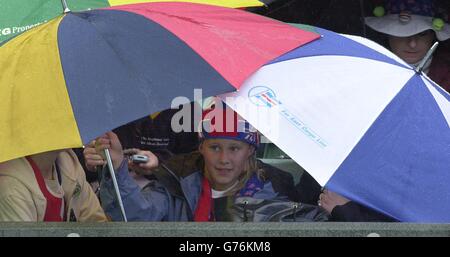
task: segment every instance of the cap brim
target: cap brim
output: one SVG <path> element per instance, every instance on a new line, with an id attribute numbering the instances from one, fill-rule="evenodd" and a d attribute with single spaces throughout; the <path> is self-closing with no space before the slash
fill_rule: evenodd
<path id="1" fill-rule="evenodd" d="M 397 14 L 390 14 L 382 17 L 366 17 L 365 20 L 366 25 L 375 30 L 382 33 L 394 36 L 401 37 L 408 37 L 422 32 L 427 30 L 431 30 L 435 31 L 438 40 L 442 41 L 446 40 L 450 38 L 450 26 L 447 22 L 441 30 L 437 30 L 433 28 L 432 23 L 433 18 L 424 16 L 416 15 L 411 15 L 411 20 L 408 22 L 401 22 Z"/>

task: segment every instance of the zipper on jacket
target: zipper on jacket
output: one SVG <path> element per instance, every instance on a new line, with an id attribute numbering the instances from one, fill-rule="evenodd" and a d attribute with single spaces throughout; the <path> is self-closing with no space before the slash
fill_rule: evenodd
<path id="1" fill-rule="evenodd" d="M 247 211 L 247 207 L 249 202 L 246 200 L 242 203 L 244 204 L 243 206 L 244 218 L 244 222 L 247 222 L 248 220 Z"/>

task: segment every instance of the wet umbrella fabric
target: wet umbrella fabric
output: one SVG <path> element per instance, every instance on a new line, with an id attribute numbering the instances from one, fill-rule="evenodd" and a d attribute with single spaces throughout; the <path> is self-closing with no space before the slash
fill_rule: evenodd
<path id="1" fill-rule="evenodd" d="M 244 83 L 239 92 L 222 95 L 228 98 L 227 103 L 304 168 L 322 185 L 346 197 L 401 221 L 416 222 L 450 222 L 450 172 L 450 95 L 423 74 L 416 73 L 414 69 L 384 48 L 369 40 L 357 37 L 343 36 L 326 30 L 316 29 L 321 38 L 286 54 L 261 68 Z"/>
<path id="2" fill-rule="evenodd" d="M 2 14 L 0 17 L 0 42 L 4 41 L 18 34 L 31 28 L 46 22 L 60 15 L 63 10 L 60 0 L 0 0 L 0 7 Z M 160 2 L 156 0 L 66 0 L 69 9 L 73 11 L 80 11 L 128 4 L 150 2 Z M 263 6 L 262 2 L 255 0 L 173 0 L 170 2 L 191 2 L 215 5 L 219 6 L 236 8 L 258 6 Z"/>
<path id="3" fill-rule="evenodd" d="M 277 21 L 236 9 L 189 3 L 171 3 L 167 2 L 130 5 L 90 11 L 69 13 L 15 37 L 0 47 L 0 155 L 0 162 L 36 153 L 65 148 L 80 147 L 107 131 L 156 111 L 168 108 L 175 97 L 182 96 L 192 99 L 194 88 L 203 89 L 203 97 L 236 90 L 248 76 L 264 64 L 288 51 L 317 38 L 317 34 L 299 30 Z"/>

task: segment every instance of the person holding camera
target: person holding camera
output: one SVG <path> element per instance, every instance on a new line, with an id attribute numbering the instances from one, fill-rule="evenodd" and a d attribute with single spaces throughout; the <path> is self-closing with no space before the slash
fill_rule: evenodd
<path id="1" fill-rule="evenodd" d="M 262 167 L 258 163 L 255 156 L 255 150 L 259 145 L 259 133 L 251 130 L 250 125 L 233 111 L 226 111 L 227 107 L 219 105 L 204 112 L 201 124 L 199 152 L 175 156 L 171 162 L 161 162 L 153 155 L 140 151 L 150 159 L 148 163 L 140 165 L 144 174 L 155 174 L 158 179 L 153 181 L 149 186 L 141 190 L 127 172 L 129 162 L 124 159 L 123 152 L 120 142 L 114 133 L 109 133 L 97 140 L 98 144 L 97 151 L 101 152 L 104 149 L 109 149 L 111 153 L 118 183 L 128 220 L 133 221 L 230 221 L 235 220 L 230 211 L 236 203 L 236 199 L 245 199 L 244 203 L 250 203 L 252 199 L 267 200 L 288 199 L 276 190 Z M 101 184 L 100 197 L 105 211 L 114 220 L 121 220 L 120 209 L 116 203 L 111 178 L 104 177 Z M 317 208 L 308 209 L 310 219 L 323 218 Z M 211 116 L 214 111 L 224 115 Z"/>
<path id="2" fill-rule="evenodd" d="M 198 145 L 198 139 L 196 133 L 192 132 L 174 132 L 171 127 L 171 119 L 179 109 L 168 109 L 142 118 L 124 125 L 113 130 L 118 137 L 124 150 L 124 154 L 130 159 L 137 155 L 141 151 L 149 151 L 160 160 L 165 160 L 177 154 L 190 152 L 196 149 Z M 94 142 L 89 143 L 84 149 L 77 149 L 76 152 L 80 161 L 87 172 L 86 175 L 88 180 L 94 189 L 98 189 L 99 176 L 99 172 L 94 172 L 104 165 L 104 161 L 102 161 L 101 156 L 97 155 Z M 153 177 L 140 175 L 139 166 L 129 162 L 129 168 L 132 176 L 142 188 L 146 186 Z M 193 111 L 196 103 L 191 103 L 191 109 Z M 134 162 L 138 162 L 143 160 L 134 160 Z"/>

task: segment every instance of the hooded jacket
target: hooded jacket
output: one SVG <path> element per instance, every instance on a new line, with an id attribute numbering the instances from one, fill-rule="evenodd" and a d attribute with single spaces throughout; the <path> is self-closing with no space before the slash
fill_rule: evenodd
<path id="1" fill-rule="evenodd" d="M 32 168 L 25 157 L 0 163 L 0 221 L 43 221 L 46 208 L 46 199 L 40 189 Z M 63 150 L 58 156 L 56 162 L 61 173 L 61 184 L 64 191 L 65 211 L 64 221 L 107 221 L 106 217 L 95 194 L 90 186 L 86 181 L 85 174 L 75 154 L 70 150 Z"/>

